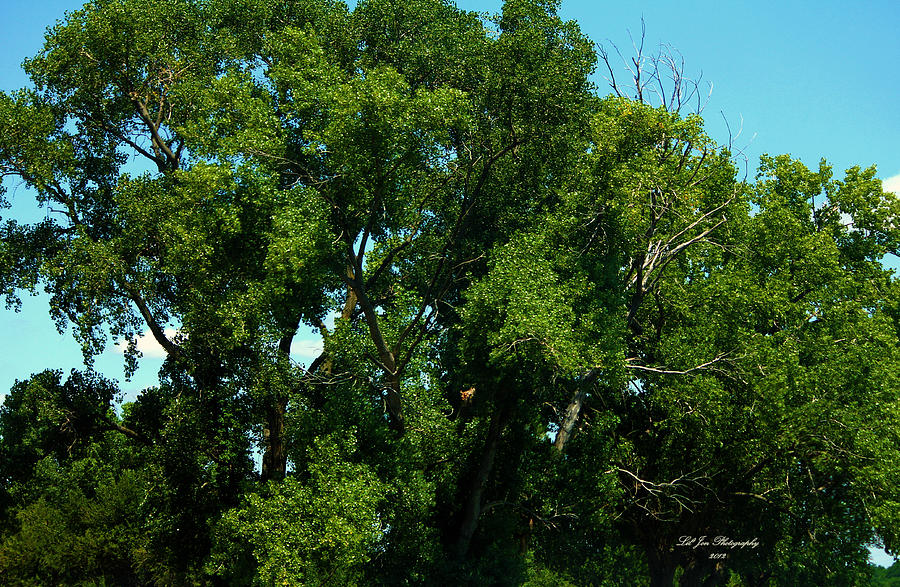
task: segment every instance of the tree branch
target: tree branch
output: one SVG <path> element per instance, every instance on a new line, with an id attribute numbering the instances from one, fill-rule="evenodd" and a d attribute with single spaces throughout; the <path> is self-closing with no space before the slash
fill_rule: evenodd
<path id="1" fill-rule="evenodd" d="M 695 371 L 707 369 L 710 366 L 722 360 L 731 353 L 727 352 L 719 355 L 713 359 L 697 366 L 684 370 L 677 370 L 633 364 L 627 364 L 626 368 L 637 370 L 662 374 L 681 375 L 688 374 Z M 635 358 L 626 359 L 627 362 L 638 360 Z"/>
<path id="2" fill-rule="evenodd" d="M 127 283 L 123 283 L 122 287 L 129 296 L 130 299 L 134 302 L 149 328 L 154 338 L 167 353 L 173 356 L 179 356 L 182 350 L 173 342 L 165 336 L 164 330 L 155 319 L 146 303 L 134 287 Z"/>
<path id="3" fill-rule="evenodd" d="M 142 120 L 150 131 L 153 143 L 163 152 L 172 169 L 177 169 L 179 166 L 179 160 L 159 133 L 158 128 L 154 123 L 145 103 L 136 96 L 132 94 L 132 100 L 135 105 Z M 165 169 L 160 165 L 160 171 Z"/>
<path id="4" fill-rule="evenodd" d="M 152 441 L 142 434 L 134 430 L 117 423 L 108 421 L 106 423 L 106 429 L 119 432 L 132 439 L 147 445 L 153 445 Z"/>

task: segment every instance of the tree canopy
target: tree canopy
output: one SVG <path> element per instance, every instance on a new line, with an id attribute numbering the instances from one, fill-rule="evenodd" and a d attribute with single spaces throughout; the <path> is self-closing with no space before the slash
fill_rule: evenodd
<path id="1" fill-rule="evenodd" d="M 43 50 L 24 64 L 34 87 L 0 95 L 0 174 L 25 182 L 48 215 L 37 224 L 6 217 L 0 229 L 0 285 L 12 309 L 22 291 L 49 293 L 51 318 L 83 346 L 85 371 L 22 374 L 0 410 L 0 576 L 8 584 L 195 584 L 862 585 L 870 580 L 867 545 L 900 551 L 900 288 L 883 258 L 898 253 L 900 200 L 883 190 L 874 168 L 851 168 L 838 180 L 825 160 L 814 170 L 787 156 L 763 156 L 755 179 L 741 178 L 730 151 L 707 136 L 699 113 L 687 114 L 678 75 L 673 97 L 654 104 L 638 77 L 635 91 L 606 96 L 591 81 L 598 53 L 576 24 L 558 17 L 554 0 L 507 0 L 496 16 L 466 12 L 443 0 L 296 1 L 254 0 L 94 0 L 48 29 Z M 127 340 L 126 371 L 142 360 L 136 341 L 147 331 L 167 353 L 157 384 L 123 404 L 117 384 L 93 370 L 93 358 L 114 340 Z M 290 356 L 302 324 L 320 333 L 324 351 L 306 366 Z"/>

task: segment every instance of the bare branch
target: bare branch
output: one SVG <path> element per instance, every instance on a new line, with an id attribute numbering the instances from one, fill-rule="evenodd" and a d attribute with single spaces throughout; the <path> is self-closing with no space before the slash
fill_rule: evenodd
<path id="1" fill-rule="evenodd" d="M 630 84 L 623 86 L 616 78 L 615 72 L 618 68 L 614 66 L 606 48 L 598 44 L 596 49 L 599 57 L 606 67 L 609 75 L 604 77 L 615 95 L 619 97 L 631 96 L 640 103 L 651 105 L 658 100 L 659 104 L 669 112 L 681 112 L 696 99 L 696 104 L 692 113 L 701 114 L 709 101 L 713 86 L 709 83 L 709 90 L 706 100 L 702 100 L 700 88 L 702 77 L 702 71 L 696 80 L 684 75 L 684 59 L 678 51 L 669 45 L 661 44 L 654 55 L 645 54 L 646 24 L 642 17 L 641 22 L 641 36 L 638 42 L 629 34 L 632 44 L 633 55 L 626 60 L 615 43 L 609 42 L 621 62 L 621 66 L 630 76 Z M 657 97 L 652 99 L 651 94 Z"/>
<path id="2" fill-rule="evenodd" d="M 661 374 L 682 375 L 701 370 L 706 370 L 712 365 L 721 361 L 732 353 L 729 352 L 718 354 L 713 360 L 711 360 L 691 368 L 684 370 L 678 370 L 634 364 L 626 364 L 626 368 L 643 371 Z M 639 360 L 636 358 L 628 358 L 625 363 L 630 363 Z"/>

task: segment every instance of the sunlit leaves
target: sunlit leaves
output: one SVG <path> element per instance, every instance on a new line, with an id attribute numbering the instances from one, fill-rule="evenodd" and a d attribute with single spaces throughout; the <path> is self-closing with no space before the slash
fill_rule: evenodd
<path id="1" fill-rule="evenodd" d="M 323 438 L 316 443 L 306 479 L 294 478 L 262 488 L 260 492 L 248 495 L 244 507 L 226 512 L 217 530 L 219 543 L 218 554 L 211 562 L 213 573 L 233 580 L 250 581 L 254 584 L 304 584 L 333 578 L 346 585 L 357 584 L 362 577 L 361 567 L 377 553 L 378 543 L 386 531 L 378 513 L 378 505 L 384 497 L 385 488 L 365 465 L 355 465 L 346 461 L 353 446 L 335 444 L 333 440 Z M 245 543 L 249 546 L 258 567 L 246 576 L 241 576 L 242 569 L 236 563 L 246 556 Z"/>

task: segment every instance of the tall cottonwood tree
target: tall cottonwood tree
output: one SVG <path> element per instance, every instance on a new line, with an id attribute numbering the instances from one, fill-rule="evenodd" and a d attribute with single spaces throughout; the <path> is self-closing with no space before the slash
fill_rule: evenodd
<path id="1" fill-rule="evenodd" d="M 594 63 L 590 43 L 542 2 L 510 2 L 492 24 L 440 2 L 362 2 L 352 13 L 341 3 L 195 2 L 152 3 L 98 0 L 49 31 L 44 51 L 25 64 L 36 88 L 3 96 L 3 174 L 21 177 L 52 215 L 38 226 L 6 225 L 4 285 L 13 303 L 16 288 L 42 285 L 51 295 L 51 313 L 61 328 L 71 323 L 88 359 L 103 349 L 107 334 L 129 340 L 129 365 L 137 359 L 135 340 L 146 328 L 168 354 L 164 375 L 205 414 L 234 414 L 231 443 L 238 448 L 246 434 L 256 434 L 264 449 L 262 479 L 280 479 L 286 474 L 286 421 L 290 402 L 320 410 L 339 371 L 364 384 L 371 410 L 381 412 L 382 399 L 388 425 L 401 435 L 423 415 L 410 411 L 405 387 L 419 381 L 420 373 L 409 368 L 420 349 L 437 335 L 440 314 L 451 312 L 467 272 L 478 269 L 483 252 L 538 211 L 572 150 L 590 100 L 588 75 Z M 327 352 L 303 370 L 289 359 L 290 346 L 301 321 L 321 329 Z M 459 522 L 459 556 L 464 556 L 478 516 Z M 147 406 L 169 400 L 162 389 L 145 391 L 136 405 Z M 479 491 L 460 489 L 477 511 Z M 331 310 L 339 315 L 332 331 L 322 321 Z M 350 345 L 355 364 L 340 363 Z M 445 403 L 438 394 L 431 399 L 433 412 Z"/>

